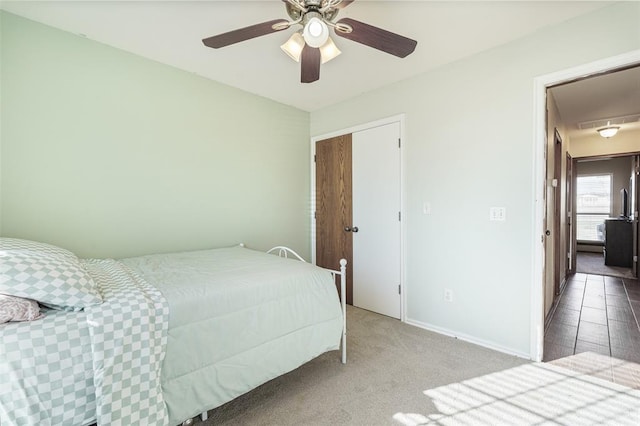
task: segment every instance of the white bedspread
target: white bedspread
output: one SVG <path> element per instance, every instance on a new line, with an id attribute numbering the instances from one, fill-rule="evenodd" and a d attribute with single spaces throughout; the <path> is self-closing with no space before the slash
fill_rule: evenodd
<path id="1" fill-rule="evenodd" d="M 170 323 L 166 357 L 162 369 L 162 387 L 169 413 L 170 424 L 177 424 L 199 413 L 220 405 L 271 379 L 294 369 L 326 351 L 338 349 L 342 330 L 342 313 L 336 288 L 330 273 L 314 265 L 240 247 L 128 258 L 122 261 L 161 291 L 170 304 Z"/>

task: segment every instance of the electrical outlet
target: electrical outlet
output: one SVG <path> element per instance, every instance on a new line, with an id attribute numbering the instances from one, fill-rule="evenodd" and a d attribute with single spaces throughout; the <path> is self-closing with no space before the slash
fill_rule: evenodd
<path id="1" fill-rule="evenodd" d="M 444 289 L 444 300 L 448 302 L 452 302 L 453 300 L 453 291 L 450 289 Z"/>

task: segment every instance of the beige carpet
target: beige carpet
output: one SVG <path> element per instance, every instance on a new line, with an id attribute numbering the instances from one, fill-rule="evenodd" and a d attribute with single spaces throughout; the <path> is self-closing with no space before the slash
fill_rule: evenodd
<path id="1" fill-rule="evenodd" d="M 225 405 L 209 412 L 208 425 L 386 425 L 405 426 L 425 424 L 451 425 L 616 424 L 637 424 L 640 414 L 640 391 L 593 376 L 593 365 L 578 356 L 572 357 L 573 363 L 566 361 L 564 365 L 538 364 L 404 324 L 392 319 L 356 308 L 348 307 L 348 365 L 340 365 L 338 352 L 327 353 L 288 374 L 273 380 Z M 579 365 L 583 367 L 572 370 L 567 367 Z M 197 417 L 194 424 L 203 424 Z M 624 372 L 635 374 L 633 369 Z"/>

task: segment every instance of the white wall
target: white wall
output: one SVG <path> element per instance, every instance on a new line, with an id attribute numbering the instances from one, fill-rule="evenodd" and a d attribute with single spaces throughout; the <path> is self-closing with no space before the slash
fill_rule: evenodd
<path id="1" fill-rule="evenodd" d="M 640 48 L 640 3 L 623 3 L 549 28 L 526 38 L 474 56 L 311 114 L 311 135 L 320 135 L 400 113 L 406 113 L 406 138 L 404 146 L 406 189 L 405 217 L 407 230 L 406 276 L 407 318 L 411 322 L 450 333 L 525 356 L 530 354 L 532 267 L 534 240 L 534 192 L 533 87 L 534 77 Z M 507 210 L 507 222 L 488 222 L 490 206 L 504 206 Z M 443 302 L 443 288 L 453 288 L 454 303 Z M 422 215 L 423 201 L 431 202 L 432 215 Z"/>
<path id="2" fill-rule="evenodd" d="M 44 241 L 63 246 L 85 257 L 121 257 L 150 253 L 225 246 L 243 242 L 252 248 L 264 249 L 284 243 L 309 259 L 309 114 L 299 110 L 70 34 L 6 13 L 1 13 L 1 164 L 0 209 L 2 235 Z"/>

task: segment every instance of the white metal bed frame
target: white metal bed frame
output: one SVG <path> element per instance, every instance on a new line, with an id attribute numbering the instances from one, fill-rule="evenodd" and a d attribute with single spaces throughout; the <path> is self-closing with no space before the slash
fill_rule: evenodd
<path id="1" fill-rule="evenodd" d="M 340 300 L 343 319 L 343 325 L 341 343 L 341 362 L 346 365 L 346 354 L 346 268 L 347 262 L 344 258 L 340 260 L 340 270 L 334 270 L 326 268 L 321 268 L 330 272 L 335 283 L 336 276 L 340 275 Z M 274 254 L 280 257 L 287 258 L 291 255 L 298 260 L 307 263 L 302 257 L 293 250 L 285 246 L 277 246 L 270 249 L 265 253 L 270 254 Z M 204 421 L 208 419 L 208 414 L 206 411 L 200 414 L 201 420 Z M 191 419 L 183 422 L 183 425 L 188 425 L 192 423 Z M 241 242 L 240 246 L 245 247 Z"/>

